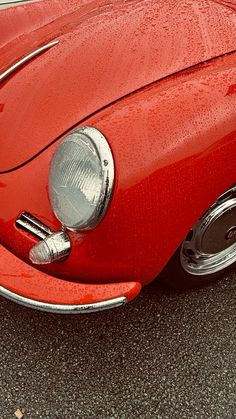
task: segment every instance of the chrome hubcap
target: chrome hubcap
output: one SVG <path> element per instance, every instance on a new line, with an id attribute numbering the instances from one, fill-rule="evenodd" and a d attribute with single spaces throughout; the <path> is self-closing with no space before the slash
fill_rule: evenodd
<path id="1" fill-rule="evenodd" d="M 195 275 L 205 275 L 218 272 L 229 266 L 236 261 L 236 186 L 235 186 L 219 197 L 217 200 L 201 218 L 196 223 L 192 228 L 182 244 L 180 256 L 181 265 L 186 272 Z"/>

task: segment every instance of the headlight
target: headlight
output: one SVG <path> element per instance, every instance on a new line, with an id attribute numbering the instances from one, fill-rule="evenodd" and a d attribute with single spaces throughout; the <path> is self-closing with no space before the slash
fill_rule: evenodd
<path id="1" fill-rule="evenodd" d="M 52 207 L 56 216 L 67 228 L 72 230 L 89 229 L 95 227 L 104 215 L 110 200 L 113 187 L 114 177 L 114 166 L 112 154 L 109 146 L 105 138 L 97 129 L 90 127 L 83 127 L 68 135 L 58 146 L 51 162 L 49 177 L 49 194 Z"/>

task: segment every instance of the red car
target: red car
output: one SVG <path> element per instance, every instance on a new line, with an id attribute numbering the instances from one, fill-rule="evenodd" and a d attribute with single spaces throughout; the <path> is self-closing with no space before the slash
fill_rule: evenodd
<path id="1" fill-rule="evenodd" d="M 21 304 L 46 311 L 73 313 L 96 311 L 118 306 L 133 299 L 142 288 L 161 273 L 161 278 L 174 287 L 191 287 L 205 284 L 221 276 L 224 269 L 235 266 L 236 256 L 236 1 L 212 0 L 118 0 L 110 2 L 99 0 L 50 0 L 14 2 L 5 0 L 0 7 L 0 191 L 0 294 Z"/>

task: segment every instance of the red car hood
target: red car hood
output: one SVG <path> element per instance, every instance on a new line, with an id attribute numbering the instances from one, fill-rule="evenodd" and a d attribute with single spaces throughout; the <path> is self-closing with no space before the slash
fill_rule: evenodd
<path id="1" fill-rule="evenodd" d="M 141 1 L 137 0 L 97 1 L 81 0 L 53 1 L 49 0 L 36 2 L 0 11 L 0 72 L 4 71 L 19 59 L 53 39 L 59 39 L 58 44 L 26 64 L 2 83 L 0 94 L 0 172 L 11 170 L 32 158 L 43 149 L 73 126 L 99 110 L 124 96 L 165 77 L 204 61 L 232 51 L 236 50 L 236 15 L 233 9 L 235 2 L 204 0 L 181 0 L 177 2 L 173 0 L 151 0 Z"/>

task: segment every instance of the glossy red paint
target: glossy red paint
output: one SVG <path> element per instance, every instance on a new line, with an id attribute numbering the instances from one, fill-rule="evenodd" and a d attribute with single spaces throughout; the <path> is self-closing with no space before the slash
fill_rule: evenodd
<path id="1" fill-rule="evenodd" d="M 99 284 L 103 283 L 109 299 L 117 296 L 120 285 L 130 300 L 136 295 L 142 285 L 147 284 L 161 271 L 194 223 L 216 198 L 235 182 L 236 120 L 236 95 L 232 94 L 236 81 L 236 53 L 226 54 L 230 48 L 236 47 L 235 31 L 231 33 L 229 28 L 235 28 L 235 15 L 216 3 L 204 2 L 204 12 L 209 25 L 210 7 L 213 15 L 219 13 L 223 21 L 230 22 L 225 39 L 216 43 L 214 52 L 220 51 L 226 55 L 179 73 L 184 66 L 194 64 L 195 60 L 211 58 L 213 47 L 208 50 L 197 42 L 195 50 L 191 45 L 192 56 L 190 62 L 182 49 L 172 58 L 161 49 L 163 67 L 148 67 L 148 59 L 141 67 L 139 54 L 135 65 L 131 65 L 127 54 L 123 61 L 130 64 L 129 74 L 124 75 L 125 63 L 119 68 L 123 73 L 99 73 L 92 76 L 92 70 L 88 71 L 88 82 L 85 76 L 85 52 L 82 61 L 83 84 L 78 84 L 75 69 L 71 70 L 66 66 L 64 75 L 55 73 L 55 61 L 63 68 L 56 47 L 15 74 L 4 84 L 1 93 L 5 99 L 5 108 L 1 116 L 1 166 L 7 168 L 23 162 L 46 145 L 53 143 L 35 158 L 18 169 L 1 175 L 0 235 L 2 243 L 12 254 L 12 262 L 8 253 L 1 266 L 1 273 L 13 273 L 7 267 L 20 266 L 16 277 L 7 278 L 0 273 L 1 284 L 31 298 L 34 294 L 43 301 L 66 301 L 75 287 L 79 292 L 77 301 L 98 301 L 101 297 Z M 116 171 L 114 194 L 106 216 L 94 230 L 86 233 L 69 233 L 72 244 L 71 254 L 66 261 L 41 267 L 45 274 L 23 264 L 18 258 L 29 263 L 28 252 L 37 239 L 15 227 L 15 219 L 24 210 L 30 212 L 54 229 L 59 229 L 60 225 L 52 212 L 48 197 L 48 170 L 51 158 L 60 138 L 76 124 L 93 126 L 101 130 L 109 142 L 114 156 Z M 188 12 L 190 6 L 194 10 L 194 2 L 183 2 L 179 6 Z M 29 269 L 31 277 L 26 282 L 20 270 Z M 83 291 L 83 286 L 93 291 L 89 297 L 83 298 L 90 293 Z M 62 80 L 65 73 L 74 77 L 69 80 Z M 40 280 L 49 284 L 45 288 L 38 285 Z M 65 56 L 62 42 L 60 46 L 63 60 Z M 105 70 L 100 61 L 96 69 Z M 174 71 L 179 72 L 156 82 Z M 204 20 L 197 6 L 197 16 Z M 12 125 L 12 111 L 17 117 Z M 45 86 L 38 77 L 43 74 Z M 19 105 L 25 91 L 25 102 Z M 113 61 L 113 69 L 117 69 L 117 61 Z M 48 286 L 53 291 L 48 297 Z M 112 94 L 112 76 L 115 85 Z M 133 16 L 130 8 L 127 17 Z M 147 49 L 147 39 L 144 31 L 145 44 Z M 135 8 L 141 2 L 133 2 Z M 154 7 L 156 3 L 150 1 L 150 6 Z M 87 60 L 91 60 L 89 48 Z M 123 2 L 118 2 L 121 11 Z M 138 66 L 142 70 L 139 78 Z M 6 254 L 3 248 L 0 256 Z"/>
<path id="2" fill-rule="evenodd" d="M 157 275 L 171 256 L 191 226 L 214 200 L 235 181 L 236 164 L 234 159 L 236 134 L 235 123 L 236 95 L 227 95 L 229 88 L 236 81 L 236 55 L 233 54 L 171 78 L 133 95 L 106 109 L 86 122 L 102 131 L 109 141 L 112 148 L 116 165 L 116 181 L 114 194 L 109 210 L 101 224 L 91 232 L 82 234 L 70 233 L 73 244 L 71 256 L 64 262 L 45 266 L 45 270 L 53 275 L 71 278 L 85 282 L 105 282 L 126 280 L 147 283 Z M 14 227 L 15 218 L 23 210 L 28 210 L 55 229 L 60 227 L 51 210 L 47 192 L 47 176 L 51 157 L 56 143 L 42 154 L 25 166 L 16 171 L 2 175 L 1 237 L 5 246 L 22 259 L 28 261 L 28 251 L 37 240 Z M 14 206 L 8 197 L 14 196 Z"/>
<path id="3" fill-rule="evenodd" d="M 54 278 L 46 274 L 36 270 L 23 262 L 18 258 L 1 246 L 0 249 L 0 269 L 1 285 L 13 292 L 19 295 L 27 296 L 27 298 L 38 301 L 56 304 L 78 305 L 106 301 L 121 296 L 126 297 L 128 301 L 134 299 L 139 292 L 141 287 L 139 283 L 132 282 L 111 284 L 81 284 Z"/>
<path id="4" fill-rule="evenodd" d="M 59 44 L 27 64 L 4 83 L 1 89 L 1 102 L 5 105 L 1 117 L 1 144 L 0 171 L 11 169 L 30 158 L 69 129 L 95 112 L 120 98 L 162 78 L 214 57 L 236 50 L 236 13 L 223 6 L 209 0 L 181 0 L 177 2 L 173 0 L 123 1 L 110 2 L 98 1 L 75 1 L 57 2 L 45 1 L 2 11 L 0 15 L 1 36 L 0 41 L 0 66 L 3 70 L 18 59 L 52 39 L 59 39 Z M 16 141 L 20 145 L 14 153 Z M 14 124 L 10 123 L 14 114 Z"/>

